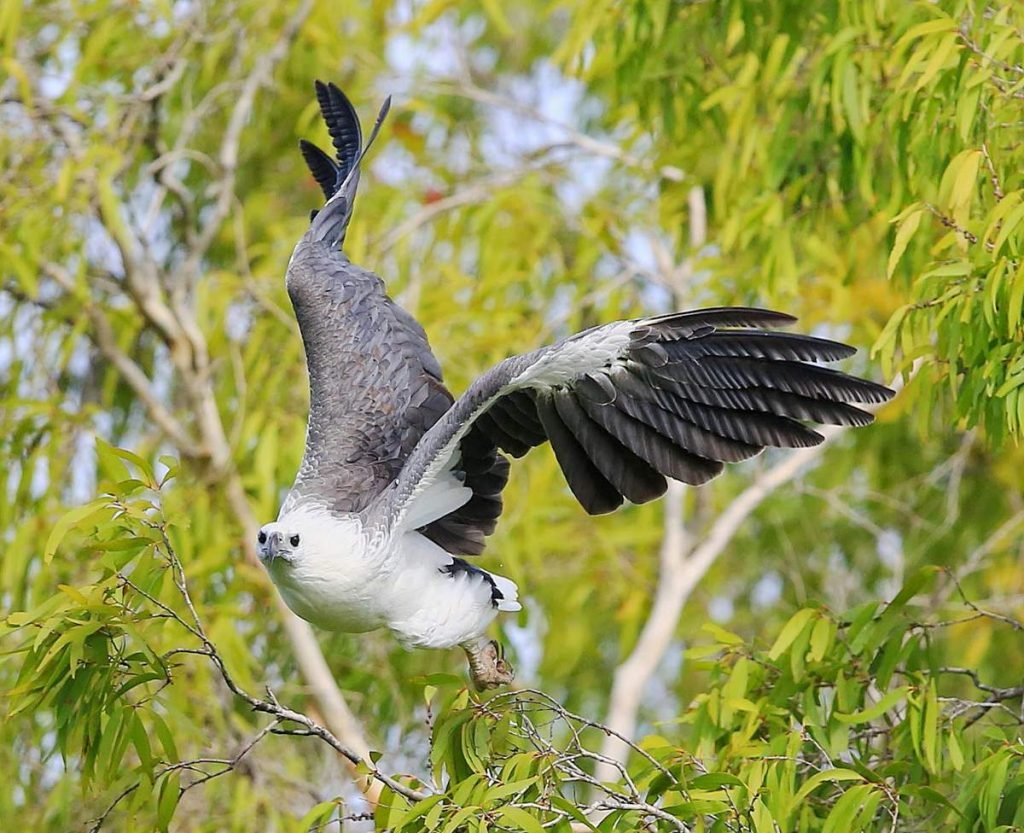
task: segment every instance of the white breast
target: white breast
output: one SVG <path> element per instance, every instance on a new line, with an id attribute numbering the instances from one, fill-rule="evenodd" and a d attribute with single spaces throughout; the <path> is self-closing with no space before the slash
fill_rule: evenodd
<path id="1" fill-rule="evenodd" d="M 478 637 L 498 613 L 488 580 L 478 573 L 449 572 L 453 557 L 418 532 L 401 532 L 387 537 L 364 528 L 358 516 L 337 516 L 322 510 L 299 509 L 282 515 L 278 523 L 303 541 L 290 562 L 279 556 L 267 568 L 286 603 L 298 615 L 322 629 L 361 633 L 387 625 L 406 647 L 451 647 Z M 514 583 L 502 577 L 494 577 L 505 596 L 502 610 L 519 610 Z"/>
<path id="2" fill-rule="evenodd" d="M 278 558 L 268 566 L 271 576 L 289 607 L 299 616 L 324 629 L 357 632 L 372 630 L 387 623 L 387 586 L 391 563 L 384 542 L 369 535 L 356 516 L 340 517 L 322 510 L 299 509 L 281 517 L 278 522 L 300 534 L 302 544 L 291 563 Z"/>

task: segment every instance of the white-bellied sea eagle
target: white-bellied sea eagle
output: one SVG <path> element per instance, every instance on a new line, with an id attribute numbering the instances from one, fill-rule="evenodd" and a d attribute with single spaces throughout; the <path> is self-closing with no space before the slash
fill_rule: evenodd
<path id="1" fill-rule="evenodd" d="M 259 555 L 289 607 L 301 617 L 325 629 L 359 633 L 387 626 L 406 647 L 464 648 L 476 687 L 509 683 L 513 671 L 486 630 L 499 612 L 520 610 L 516 585 L 465 560 L 481 553 L 500 516 L 510 460 L 548 441 L 572 492 L 588 514 L 610 513 L 626 500 L 642 504 L 663 494 L 667 477 L 698 486 L 719 475 L 725 464 L 750 458 L 767 447 L 807 447 L 823 440 L 807 423 L 865 426 L 873 417 L 853 403 L 881 403 L 893 394 L 886 387 L 814 364 L 851 356 L 852 347 L 820 338 L 771 331 L 796 320 L 790 315 L 756 308 L 726 307 L 687 311 L 604 324 L 495 365 L 456 399 L 443 384 L 441 369 L 418 322 L 387 296 L 382 278 L 350 261 L 342 247 L 353 206 L 364 148 L 358 116 L 337 86 L 316 82 L 316 94 L 336 152 L 336 159 L 304 140 L 300 150 L 327 199 L 292 254 L 285 281 L 303 339 L 309 375 L 310 403 L 305 451 L 299 472 L 276 520 L 258 533 Z M 366 147 L 372 142 L 388 109 L 386 101 Z"/>

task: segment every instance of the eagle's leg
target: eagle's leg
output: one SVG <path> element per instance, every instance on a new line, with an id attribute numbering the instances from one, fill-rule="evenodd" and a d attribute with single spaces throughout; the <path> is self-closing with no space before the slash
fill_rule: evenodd
<path id="1" fill-rule="evenodd" d="M 514 678 L 514 670 L 504 657 L 503 647 L 496 641 L 483 636 L 475 640 L 464 643 L 461 646 L 467 655 L 472 681 L 475 688 L 480 691 L 511 683 Z"/>

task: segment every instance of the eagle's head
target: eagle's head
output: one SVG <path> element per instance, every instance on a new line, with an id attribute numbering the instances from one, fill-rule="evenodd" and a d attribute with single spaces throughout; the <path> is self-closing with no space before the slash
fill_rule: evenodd
<path id="1" fill-rule="evenodd" d="M 289 563 L 294 562 L 300 554 L 303 546 L 303 536 L 299 531 L 280 521 L 275 521 L 262 526 L 257 536 L 259 557 L 266 566 L 280 558 Z"/>

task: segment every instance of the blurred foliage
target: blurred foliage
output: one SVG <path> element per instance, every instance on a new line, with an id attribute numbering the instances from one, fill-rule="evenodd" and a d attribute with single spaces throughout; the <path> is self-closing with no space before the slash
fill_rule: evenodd
<path id="1" fill-rule="evenodd" d="M 770 647 L 707 624 L 698 644 L 686 651 L 692 670 L 706 675 L 704 690 L 677 714 L 632 746 L 630 765 L 619 767 L 615 783 L 601 782 L 589 772 L 606 729 L 537 689 L 473 696 L 459 677 L 437 673 L 411 681 L 426 702 L 425 773 L 403 777 L 384 790 L 373 816 L 379 830 L 1015 830 L 1024 824 L 1024 746 L 1019 741 L 1021 686 L 991 687 L 974 670 L 948 663 L 962 657 L 954 636 L 983 621 L 991 630 L 1021 632 L 1024 622 L 981 609 L 963 595 L 963 589 L 935 566 L 916 570 L 889 603 L 867 602 L 838 617 L 822 605 L 799 609 L 780 629 Z M 293 728 L 275 695 L 261 701 L 250 694 L 255 681 L 246 650 L 222 634 L 207 633 L 187 587 L 176 545 L 187 534 L 164 520 L 159 495 L 171 478 L 159 482 L 144 460 L 127 451 L 100 446 L 103 463 L 123 479 L 105 484 L 107 496 L 68 513 L 53 530 L 43 558 L 67 549 L 88 555 L 93 565 L 94 583 L 63 587 L 31 611 L 10 614 L 4 629 L 21 637 L 9 655 L 19 659 L 20 671 L 8 692 L 9 718 L 40 712 L 53 714 L 52 742 L 65 761 L 72 761 L 86 793 L 108 797 L 98 822 L 124 817 L 166 831 L 182 805 L 185 823 L 209 830 L 255 823 L 257 813 L 274 828 L 303 831 L 363 817 L 337 798 L 317 802 L 303 814 L 280 800 L 301 789 L 262 769 L 284 739 L 273 734 L 308 736 L 308 728 Z M 188 799 L 234 773 L 236 786 L 256 807 L 221 817 L 191 818 Z M 197 726 L 190 713 L 167 713 L 168 693 L 187 685 L 195 693 L 225 683 L 218 723 Z M 190 757 L 211 730 L 250 737 L 235 741 L 231 754 Z M 935 594 L 955 590 L 961 612 L 955 619 L 932 621 Z M 275 799 L 237 787 L 238 776 L 265 779 Z"/>
<path id="2" fill-rule="evenodd" d="M 640 744 L 608 802 L 652 804 L 655 829 L 1015 829 L 1024 776 L 1019 771 L 1024 428 L 1024 17 L 1014 3 L 728 0 L 722 2 L 460 3 L 0 2 L 0 598 L 7 612 L 0 665 L 0 816 L 28 829 L 69 830 L 98 817 L 127 788 L 103 829 L 302 830 L 361 810 L 332 749 L 314 740 L 268 734 L 229 773 L 179 792 L 229 762 L 267 725 L 228 690 L 187 623 L 173 566 L 179 558 L 203 626 L 233 677 L 247 692 L 269 685 L 283 703 L 315 713 L 276 613 L 270 584 L 246 556 L 248 513 L 273 518 L 301 455 L 306 407 L 302 354 L 281 277 L 318 192 L 295 149 L 300 136 L 326 143 L 311 94 L 312 78 L 336 80 L 368 116 L 388 91 L 395 108 L 373 155 L 347 242 L 350 256 L 378 273 L 425 325 L 449 382 L 459 392 L 479 371 L 511 354 L 582 327 L 641 312 L 740 302 L 782 307 L 802 316 L 802 328 L 873 347 L 880 370 L 863 358 L 852 368 L 886 378 L 920 364 L 910 385 L 872 427 L 836 441 L 824 464 L 769 497 L 742 529 L 690 599 L 677 638 L 643 704 Z M 518 464 L 485 562 L 517 580 L 528 599 L 504 632 L 524 684 L 542 690 L 476 702 L 440 670 L 462 673 L 461 656 L 401 652 L 386 635 L 320 635 L 332 670 L 388 770 L 435 781 L 446 797 L 410 808 L 387 790 L 379 824 L 403 829 L 535 829 L 537 819 L 565 824 L 594 788 L 564 768 L 579 749 L 594 751 L 611 679 L 649 611 L 662 535 L 661 505 L 588 519 L 571 498 L 545 449 Z M 757 472 L 777 458 L 740 465 L 685 501 L 688 532 L 700 536 Z M 708 200 L 707 243 L 694 249 L 689 192 L 701 186 Z M 609 809 L 603 829 L 637 829 L 637 810 Z M 591 774 L 593 758 L 581 753 L 570 763 Z"/>

